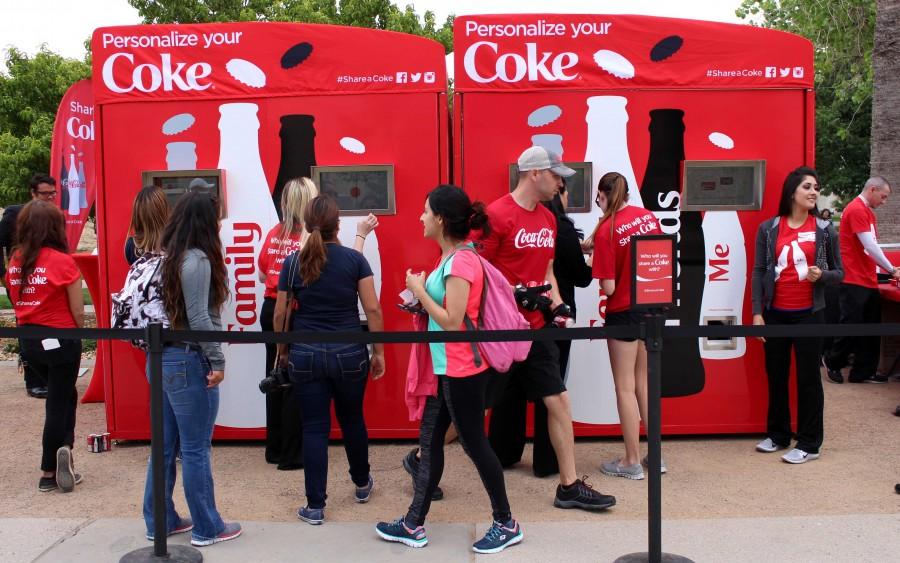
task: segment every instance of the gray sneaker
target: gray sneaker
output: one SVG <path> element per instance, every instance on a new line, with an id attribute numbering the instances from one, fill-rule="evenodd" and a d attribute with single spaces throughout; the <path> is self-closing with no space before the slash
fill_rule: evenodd
<path id="1" fill-rule="evenodd" d="M 787 448 L 787 446 L 782 446 L 776 443 L 770 438 L 767 437 L 756 445 L 755 448 L 757 451 L 765 453 L 773 453 L 777 451 L 782 450 Z"/>
<path id="2" fill-rule="evenodd" d="M 622 477 L 633 480 L 644 480 L 644 473 L 643 468 L 640 463 L 626 466 L 620 465 L 621 459 L 620 458 L 613 461 L 601 464 L 601 472 L 607 476 Z"/>
<path id="3" fill-rule="evenodd" d="M 788 463 L 795 464 L 801 464 L 813 460 L 818 459 L 820 455 L 819 453 L 809 453 L 799 449 L 795 448 L 789 452 L 782 456 L 782 460 Z"/>
<path id="4" fill-rule="evenodd" d="M 663 474 L 667 473 L 667 468 L 664 459 L 660 458 L 660 469 L 661 469 L 660 473 Z M 645 456 L 642 460 L 642 465 L 645 467 L 649 467 L 648 458 L 648 456 Z"/>

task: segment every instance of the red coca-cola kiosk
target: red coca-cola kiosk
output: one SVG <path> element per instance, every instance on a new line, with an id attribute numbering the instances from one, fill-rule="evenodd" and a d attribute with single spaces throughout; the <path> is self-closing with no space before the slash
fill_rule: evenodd
<path id="1" fill-rule="evenodd" d="M 120 289 L 128 268 L 123 252 L 134 196 L 144 184 L 159 184 L 174 201 L 197 176 L 213 186 L 223 206 L 222 237 L 232 295 L 223 312 L 224 329 L 235 331 L 258 330 L 262 290 L 256 270 L 256 258 L 264 236 L 277 221 L 277 205 L 284 182 L 298 176 L 312 176 L 342 207 L 341 241 L 351 247 L 358 222 L 371 210 L 379 216 L 380 225 L 363 250 L 374 271 L 388 330 L 409 329 L 409 316 L 395 307 L 408 266 L 427 266 L 437 251 L 421 235 L 419 217 L 426 192 L 449 179 L 449 125 L 444 49 L 436 42 L 411 35 L 359 28 L 285 23 L 238 23 L 234 24 L 134 26 L 96 29 L 92 39 L 98 178 L 98 227 L 101 291 L 104 296 Z M 265 422 L 264 396 L 256 388 L 264 373 L 262 345 L 227 345 L 227 365 L 215 438 L 263 438 Z M 116 439 L 145 439 L 149 437 L 148 391 L 142 354 L 126 343 L 115 342 L 106 350 L 104 379 L 108 429 Z M 368 389 L 365 409 L 372 437 L 417 436 L 417 425 L 409 421 L 403 401 L 408 345 L 394 345 L 387 348 L 387 375 Z M 109 319 L 109 299 L 97 300 L 98 315 Z"/>
<path id="2" fill-rule="evenodd" d="M 594 201 L 597 181 L 605 172 L 620 171 L 629 181 L 630 203 L 654 211 L 666 234 L 677 234 L 679 307 L 669 314 L 669 325 L 750 324 L 750 282 L 757 225 L 776 213 L 782 182 L 790 170 L 814 161 L 813 47 L 807 39 L 778 31 L 741 25 L 640 16 L 534 14 L 459 16 L 454 23 L 455 63 L 453 145 L 454 180 L 477 198 L 489 203 L 515 186 L 515 160 L 524 148 L 536 143 L 558 153 L 579 173 L 569 181 L 570 217 L 586 233 L 591 233 L 601 214 Z M 668 434 L 757 432 L 765 429 L 767 393 L 762 346 L 758 341 L 736 338 L 667 340 L 663 354 L 662 430 Z M 566 378 L 579 435 L 605 435 L 619 432 L 614 389 L 605 341 L 574 341 Z M 576 292 L 579 327 L 603 325 L 604 301 L 596 283 Z"/>

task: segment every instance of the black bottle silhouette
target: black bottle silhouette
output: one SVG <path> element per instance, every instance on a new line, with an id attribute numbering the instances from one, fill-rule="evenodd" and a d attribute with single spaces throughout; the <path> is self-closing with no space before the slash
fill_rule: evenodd
<path id="1" fill-rule="evenodd" d="M 677 246 L 680 271 L 677 281 L 678 306 L 668 314 L 668 319 L 679 319 L 681 326 L 695 326 L 699 324 L 705 273 L 705 251 L 701 213 L 681 211 L 680 167 L 684 157 L 684 111 L 676 109 L 658 109 L 650 111 L 650 149 L 647 167 L 641 188 L 641 196 L 646 208 L 658 214 L 662 230 L 667 233 L 681 232 Z M 674 397 L 695 394 L 704 389 L 705 373 L 697 339 L 673 341 L 662 349 L 662 397 Z"/>
<path id="2" fill-rule="evenodd" d="M 61 157 L 61 167 L 60 174 L 58 178 L 58 182 L 57 191 L 60 196 L 60 208 L 65 212 L 68 208 L 68 199 L 69 199 L 67 187 L 67 182 L 68 174 L 65 162 L 65 157 L 64 153 Z"/>
<path id="3" fill-rule="evenodd" d="M 281 158 L 278 173 L 273 192 L 273 200 L 280 220 L 282 219 L 281 206 L 281 195 L 285 185 L 289 180 L 300 177 L 311 177 L 311 167 L 316 164 L 315 151 L 315 140 L 314 117 L 310 115 L 295 114 L 282 116 L 280 133 L 281 143 Z"/>

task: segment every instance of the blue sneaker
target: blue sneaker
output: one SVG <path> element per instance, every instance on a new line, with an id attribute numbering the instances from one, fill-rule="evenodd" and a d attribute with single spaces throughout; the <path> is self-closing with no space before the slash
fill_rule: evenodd
<path id="1" fill-rule="evenodd" d="M 411 530 L 407 527 L 404 521 L 404 517 L 402 516 L 396 520 L 391 522 L 379 522 L 375 528 L 376 533 L 384 540 L 392 542 L 398 542 L 414 548 L 421 548 L 426 546 L 428 542 L 423 525 Z"/>
<path id="2" fill-rule="evenodd" d="M 299 519 L 312 525 L 321 525 L 324 521 L 324 509 L 319 509 L 311 508 L 307 506 L 303 506 L 298 510 L 297 515 Z"/>
<path id="3" fill-rule="evenodd" d="M 521 528 L 515 520 L 510 520 L 512 527 L 507 526 L 495 521 L 486 533 L 484 537 L 472 546 L 474 552 L 482 554 L 488 554 L 497 553 L 508 547 L 521 542 L 524 536 Z"/>
<path id="4" fill-rule="evenodd" d="M 361 487 L 357 486 L 355 492 L 355 499 L 357 503 L 367 503 L 370 499 L 372 491 L 374 487 L 374 481 L 370 473 L 366 486 Z"/>

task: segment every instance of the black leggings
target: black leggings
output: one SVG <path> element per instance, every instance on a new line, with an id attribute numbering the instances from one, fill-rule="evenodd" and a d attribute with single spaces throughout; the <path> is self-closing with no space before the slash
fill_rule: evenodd
<path id="1" fill-rule="evenodd" d="M 415 478 L 415 488 L 414 497 L 405 519 L 406 524 L 412 527 L 423 525 L 429 510 L 433 492 L 440 481 L 444 467 L 444 437 L 452 421 L 458 432 L 461 445 L 476 467 L 490 499 L 494 520 L 505 523 L 512 518 L 504 482 L 503 470 L 497 457 L 490 445 L 484 430 L 485 391 L 491 370 L 473 376 L 452 378 L 443 375 L 439 376 L 438 396 L 427 398 L 420 430 L 420 444 L 421 460 Z"/>

